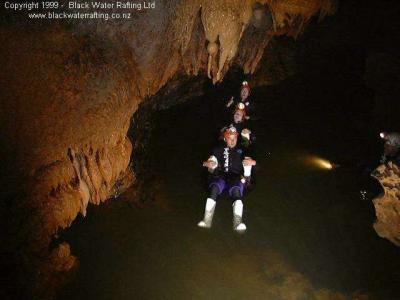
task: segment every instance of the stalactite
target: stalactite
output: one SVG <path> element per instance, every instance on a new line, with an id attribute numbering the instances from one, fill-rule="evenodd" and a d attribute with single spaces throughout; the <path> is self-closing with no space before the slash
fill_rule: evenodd
<path id="1" fill-rule="evenodd" d="M 219 48 L 218 44 L 214 42 L 210 42 L 207 46 L 207 51 L 209 55 L 208 57 L 208 61 L 207 74 L 210 79 L 211 79 L 211 72 L 212 62 L 214 59 L 219 49 Z"/>

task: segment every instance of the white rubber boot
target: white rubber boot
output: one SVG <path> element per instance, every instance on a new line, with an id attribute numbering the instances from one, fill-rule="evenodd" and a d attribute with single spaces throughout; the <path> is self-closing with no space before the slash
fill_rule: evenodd
<path id="1" fill-rule="evenodd" d="M 206 228 L 210 228 L 212 224 L 212 221 L 215 209 L 216 203 L 216 201 L 210 198 L 207 198 L 206 204 L 205 208 L 204 219 L 197 224 L 199 227 Z"/>
<path id="2" fill-rule="evenodd" d="M 242 222 L 243 208 L 243 202 L 240 200 L 236 200 L 233 204 L 233 229 L 238 232 L 244 232 L 246 229 L 246 225 Z"/>

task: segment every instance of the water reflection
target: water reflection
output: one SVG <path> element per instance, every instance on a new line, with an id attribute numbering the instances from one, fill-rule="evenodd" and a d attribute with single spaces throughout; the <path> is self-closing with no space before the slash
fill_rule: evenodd
<path id="1" fill-rule="evenodd" d="M 188 285 L 193 285 L 195 288 L 191 296 L 197 299 L 234 299 L 259 299 L 282 300 L 338 300 L 361 299 L 370 299 L 365 295 L 357 291 L 352 295 L 346 295 L 337 291 L 324 288 L 318 288 L 305 276 L 288 264 L 281 255 L 271 250 L 259 250 L 255 251 L 251 250 L 240 253 L 235 253 L 222 257 L 216 255 L 212 255 L 207 258 L 207 264 L 203 263 L 193 266 L 192 270 L 189 276 L 191 282 L 184 282 Z"/>

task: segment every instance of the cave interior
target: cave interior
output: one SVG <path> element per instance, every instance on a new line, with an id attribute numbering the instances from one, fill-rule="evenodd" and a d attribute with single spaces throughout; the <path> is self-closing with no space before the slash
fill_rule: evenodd
<path id="1" fill-rule="evenodd" d="M 400 238 L 400 172 L 390 171 L 394 180 L 387 186 L 394 193 L 388 200 L 386 187 L 370 175 L 378 166 L 383 147 L 379 132 L 399 131 L 400 91 L 399 19 L 400 5 L 397 1 L 306 1 L 302 0 L 232 1 L 161 1 L 155 10 L 134 15 L 135 25 L 118 22 L 31 22 L 11 12 L 0 21 L 1 59 L 0 154 L 2 158 L 0 217 L 5 232 L 1 247 L 1 299 L 165 299 L 400 300 L 399 252 Z M 245 234 L 233 233 L 231 202 L 223 198 L 218 201 L 212 229 L 203 230 L 195 226 L 202 215 L 207 194 L 206 172 L 200 165 L 216 144 L 219 130 L 230 116 L 226 112 L 225 103 L 233 95 L 237 96 L 243 80 L 248 81 L 256 110 L 249 123 L 256 138 L 253 156 L 258 161 L 253 183 L 244 200 L 244 216 L 248 228 Z M 311 162 L 321 158 L 335 164 L 331 171 L 322 169 Z M 239 24 L 229 21 L 229 15 L 238 12 Z M 291 4 L 300 9 L 297 16 L 289 9 Z M 279 15 L 279 8 L 289 12 Z"/>

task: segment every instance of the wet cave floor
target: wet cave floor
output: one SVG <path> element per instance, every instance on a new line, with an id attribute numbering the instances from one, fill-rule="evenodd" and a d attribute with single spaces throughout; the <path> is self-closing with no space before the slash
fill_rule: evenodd
<path id="1" fill-rule="evenodd" d="M 201 162 L 208 157 L 217 133 L 224 101 L 231 93 L 226 86 L 209 92 L 204 96 L 155 114 L 149 155 L 151 169 L 156 173 L 161 183 L 156 199 L 141 209 L 117 199 L 98 207 L 90 207 L 87 217 L 78 219 L 61 237 L 71 244 L 73 253 L 79 257 L 81 265 L 74 277 L 60 293 L 57 299 L 310 299 L 325 289 L 349 295 L 359 289 L 381 300 L 400 300 L 400 264 L 398 248 L 377 236 L 372 227 L 374 219 L 373 195 L 380 192 L 378 184 L 364 171 L 366 165 L 381 147 L 368 120 L 368 115 L 345 101 L 334 102 L 336 95 L 325 94 L 322 88 L 310 90 L 289 80 L 276 86 L 255 89 L 252 95 L 258 112 L 251 126 L 257 137 L 256 157 L 258 164 L 256 184 L 245 200 L 244 219 L 248 228 L 246 234 L 238 235 L 232 231 L 232 211 L 229 199 L 222 199 L 217 203 L 212 230 L 202 230 L 195 225 L 202 217 L 206 197 Z M 342 165 L 333 171 L 319 169 L 306 163 L 303 158 L 309 155 L 318 156 Z M 360 194 L 364 190 L 368 191 L 365 198 Z"/>

